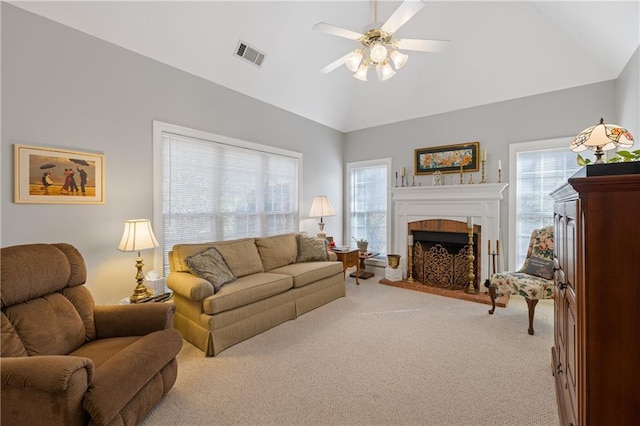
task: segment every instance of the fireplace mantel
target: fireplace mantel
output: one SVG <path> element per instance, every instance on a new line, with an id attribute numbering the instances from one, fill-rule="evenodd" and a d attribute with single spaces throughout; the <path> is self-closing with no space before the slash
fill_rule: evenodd
<path id="1" fill-rule="evenodd" d="M 475 225 L 480 225 L 482 230 L 482 240 L 479 245 L 478 250 L 486 250 L 488 241 L 492 241 L 492 247 L 496 247 L 494 242 L 500 238 L 500 202 L 503 197 L 503 192 L 508 183 L 483 183 L 485 184 L 396 187 L 390 189 L 393 222 L 392 251 L 402 256 L 401 263 L 406 277 L 406 269 L 408 223 L 430 219 L 449 219 L 467 223 L 467 217 L 471 216 Z M 487 268 L 482 268 L 482 275 L 479 282 L 483 282 L 488 276 Z"/>

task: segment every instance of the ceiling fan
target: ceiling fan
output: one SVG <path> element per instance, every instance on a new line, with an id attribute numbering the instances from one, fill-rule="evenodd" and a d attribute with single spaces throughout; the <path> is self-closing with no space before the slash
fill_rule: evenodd
<path id="1" fill-rule="evenodd" d="M 401 53 L 397 49 L 427 52 L 442 52 L 449 42 L 445 40 L 393 39 L 393 34 L 424 7 L 424 0 L 417 1 L 413 0 L 405 0 L 384 24 L 377 23 L 377 0 L 374 5 L 374 23 L 366 27 L 363 34 L 322 22 L 315 24 L 313 29 L 337 36 L 361 42 L 362 47 L 350 52 L 321 69 L 320 73 L 329 73 L 344 64 L 353 73 L 355 78 L 366 81 L 369 68 L 374 64 L 380 81 L 388 80 L 408 61 L 408 55 Z M 394 64 L 395 70 L 391 67 L 390 62 Z"/>

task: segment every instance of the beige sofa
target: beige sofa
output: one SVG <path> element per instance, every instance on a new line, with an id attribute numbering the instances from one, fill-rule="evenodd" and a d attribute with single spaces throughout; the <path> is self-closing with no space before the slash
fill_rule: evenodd
<path id="1" fill-rule="evenodd" d="M 306 248 L 307 237 L 292 233 L 277 236 L 198 244 L 176 244 L 169 253 L 170 272 L 167 278 L 167 285 L 173 291 L 176 308 L 174 325 L 182 334 L 185 339 L 204 351 L 206 356 L 215 356 L 225 349 L 279 324 L 297 317 L 337 298 L 345 296 L 345 278 L 342 263 L 337 261 L 334 253 L 328 252 L 328 261 L 314 261 L 296 262 L 305 258 L 299 254 L 299 237 Z M 214 246 L 237 279 L 223 286 L 216 293 L 211 282 L 192 273 L 185 259 L 198 253 L 202 253 Z"/>

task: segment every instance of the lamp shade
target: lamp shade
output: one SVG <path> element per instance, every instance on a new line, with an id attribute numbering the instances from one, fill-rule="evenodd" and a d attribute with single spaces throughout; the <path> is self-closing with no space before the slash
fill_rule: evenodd
<path id="1" fill-rule="evenodd" d="M 149 219 L 136 219 L 134 220 L 126 220 L 123 234 L 117 250 L 128 252 L 131 251 L 138 251 L 158 247 L 158 242 L 154 234 Z"/>
<path id="2" fill-rule="evenodd" d="M 603 151 L 614 149 L 618 147 L 630 148 L 634 143 L 633 137 L 628 130 L 617 125 L 611 124 L 605 124 L 601 117 L 600 123 L 594 126 L 589 127 L 578 134 L 570 145 L 570 149 L 575 152 L 580 152 L 589 148 L 595 150 L 599 149 Z"/>
<path id="3" fill-rule="evenodd" d="M 317 196 L 313 199 L 309 215 L 309 217 L 326 217 L 335 215 L 333 208 L 326 195 Z"/>

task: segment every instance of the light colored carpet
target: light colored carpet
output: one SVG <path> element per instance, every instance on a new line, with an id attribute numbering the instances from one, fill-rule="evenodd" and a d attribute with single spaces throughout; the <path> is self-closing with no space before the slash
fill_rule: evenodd
<path id="1" fill-rule="evenodd" d="M 383 285 L 374 277 L 356 286 L 353 278 L 347 278 L 347 296 L 227 349 L 215 358 L 205 358 L 202 352 L 186 342 L 179 356 L 179 373 L 175 386 L 144 421 L 144 425 L 534 425 L 558 425 L 558 418 L 553 378 L 550 371 L 550 349 L 553 343 L 553 301 L 540 301 L 536 309 L 535 336 L 527 335 L 527 309 L 523 297 L 513 296 L 507 308 L 499 308 L 491 317 L 487 305 Z"/>

